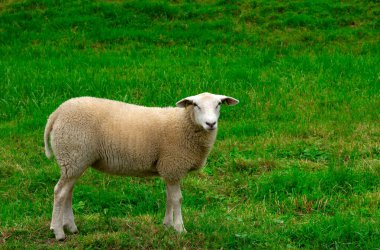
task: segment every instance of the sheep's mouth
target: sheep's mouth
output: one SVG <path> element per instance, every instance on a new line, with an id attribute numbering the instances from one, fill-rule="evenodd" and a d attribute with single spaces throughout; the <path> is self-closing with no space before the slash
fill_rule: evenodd
<path id="1" fill-rule="evenodd" d="M 209 127 L 207 128 L 206 129 L 206 130 L 211 131 L 217 130 L 216 129 L 216 127 Z"/>

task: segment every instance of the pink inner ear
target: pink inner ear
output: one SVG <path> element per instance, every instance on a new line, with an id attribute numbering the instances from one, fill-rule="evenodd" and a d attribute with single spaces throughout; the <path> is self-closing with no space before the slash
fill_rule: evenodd
<path id="1" fill-rule="evenodd" d="M 231 105 L 236 105 L 239 101 L 235 99 L 230 97 L 225 97 L 227 98 L 222 99 L 222 103 L 224 104 Z"/>
<path id="2" fill-rule="evenodd" d="M 176 103 L 176 106 L 179 107 L 186 107 L 191 104 L 192 104 L 192 101 L 188 99 L 184 99 Z"/>
<path id="3" fill-rule="evenodd" d="M 190 105 L 194 103 L 193 102 L 189 100 L 186 100 L 185 104 L 185 108 L 186 107 Z"/>
<path id="4" fill-rule="evenodd" d="M 228 98 L 226 98 L 221 102 L 224 104 L 225 104 L 229 105 L 230 103 Z"/>

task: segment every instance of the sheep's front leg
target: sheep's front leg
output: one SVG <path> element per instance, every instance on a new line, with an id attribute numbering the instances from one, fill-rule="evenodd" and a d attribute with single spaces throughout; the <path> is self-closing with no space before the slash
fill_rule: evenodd
<path id="1" fill-rule="evenodd" d="M 163 224 L 167 227 L 173 226 L 173 204 L 169 194 L 169 189 L 167 184 L 166 191 L 167 189 L 166 196 L 167 199 L 166 204 L 166 211 L 164 219 Z"/>
<path id="2" fill-rule="evenodd" d="M 173 184 L 167 183 L 166 187 L 167 191 L 167 204 L 165 216 L 164 221 L 164 225 L 169 226 L 173 226 L 176 231 L 181 232 L 186 232 L 185 228 L 184 228 L 181 210 L 182 196 L 180 188 L 180 184 L 178 183 Z M 174 214 L 174 219 L 173 216 L 173 212 Z"/>

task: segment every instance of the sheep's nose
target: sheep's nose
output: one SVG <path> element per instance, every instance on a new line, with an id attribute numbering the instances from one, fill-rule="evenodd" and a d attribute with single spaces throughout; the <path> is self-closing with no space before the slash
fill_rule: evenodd
<path id="1" fill-rule="evenodd" d="M 206 122 L 207 125 L 211 128 L 213 128 L 216 123 L 217 122 Z"/>

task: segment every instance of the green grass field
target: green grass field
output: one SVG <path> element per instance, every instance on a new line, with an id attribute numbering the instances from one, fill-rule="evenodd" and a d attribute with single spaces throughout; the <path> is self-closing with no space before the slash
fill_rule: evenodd
<path id="1" fill-rule="evenodd" d="M 289 248 L 380 249 L 380 4 L 376 1 L 236 1 L 231 0 L 183 1 L 116 1 L 1 0 L 0 5 L 0 249 L 35 249 L 58 248 L 103 249 L 177 249 L 181 248 L 192 249 L 284 249 Z M 182 183 L 184 220 L 188 233 L 180 235 L 173 230 L 166 230 L 161 223 L 165 212 L 165 186 L 159 178 L 145 179 L 109 176 L 90 169 L 77 183 L 73 203 L 79 234 L 69 235 L 65 242 L 56 242 L 49 228 L 53 198 L 53 189 L 59 177 L 59 166 L 45 157 L 43 147 L 43 131 L 48 115 L 63 101 L 75 96 L 96 96 L 149 106 L 173 106 L 180 98 L 206 91 L 233 96 L 241 101 L 238 106 L 222 108 L 218 138 L 204 170 L 189 175 Z"/>

